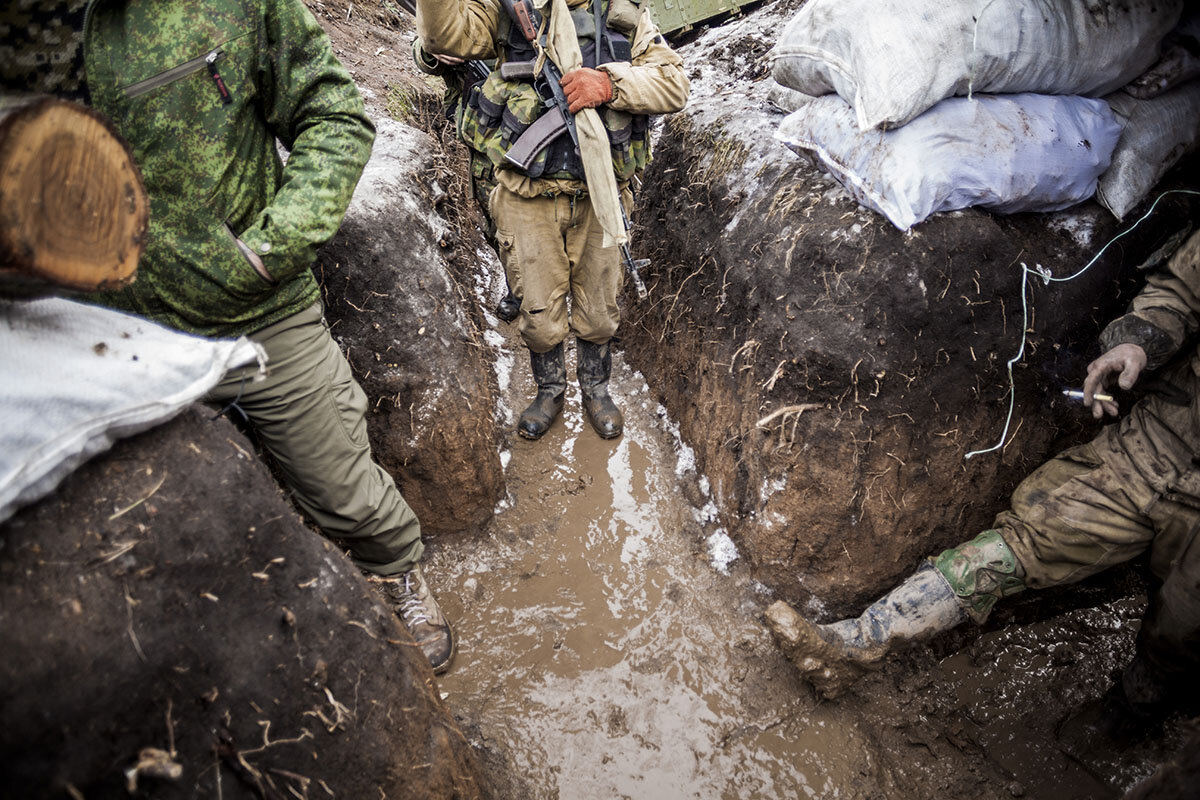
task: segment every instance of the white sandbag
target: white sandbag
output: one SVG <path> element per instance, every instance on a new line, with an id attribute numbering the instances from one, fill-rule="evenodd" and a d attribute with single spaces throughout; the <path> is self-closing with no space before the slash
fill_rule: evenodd
<path id="1" fill-rule="evenodd" d="M 1067 96 L 1019 94 L 946 99 L 904 127 L 888 131 L 859 131 L 852 108 L 837 95 L 824 95 L 803 106 L 783 120 L 775 136 L 798 153 L 810 151 L 859 202 L 885 215 L 897 227 L 904 231 L 936 212 L 981 206 L 1000 213 L 1062 210 L 1092 196 L 1098 179 L 1107 166 L 1120 133 L 1120 124 L 1104 100 Z"/>
<path id="2" fill-rule="evenodd" d="M 211 340 L 182 334 L 126 314 L 61 299 L 27 302 L 0 301 L 0 361 L 3 365 L 3 379 L 0 383 L 0 523 L 12 515 L 18 507 L 50 493 L 62 479 L 89 458 L 108 449 L 117 438 L 129 436 L 167 421 L 218 383 L 228 369 L 266 358 L 260 346 L 247 340 Z"/>
<path id="3" fill-rule="evenodd" d="M 1107 98 L 1113 110 L 1125 124 L 1112 157 L 1112 164 L 1100 178 L 1097 199 L 1119 219 L 1123 219 L 1154 187 L 1168 170 L 1200 145 L 1200 81 L 1195 80 L 1147 100 L 1136 99 L 1121 91 Z"/>
<path id="4" fill-rule="evenodd" d="M 1200 8 L 1192 8 L 1187 11 L 1178 26 L 1165 38 L 1161 48 L 1162 54 L 1158 62 L 1145 73 L 1123 89 L 1137 99 L 1151 99 L 1175 87 L 1200 77 Z"/>
<path id="5" fill-rule="evenodd" d="M 853 106 L 860 130 L 901 126 L 947 97 L 977 93 L 1034 93 L 1099 96 L 1115 90 L 1144 72 L 1158 57 L 1160 42 L 1178 21 L 1184 0 L 845 0 L 809 0 L 786 26 L 773 53 L 773 77 L 778 83 L 812 96 L 835 92 Z"/>

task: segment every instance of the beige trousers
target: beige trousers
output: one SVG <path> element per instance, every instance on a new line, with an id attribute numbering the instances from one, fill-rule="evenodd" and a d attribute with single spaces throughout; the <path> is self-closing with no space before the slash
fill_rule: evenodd
<path id="1" fill-rule="evenodd" d="M 326 535 L 345 544 L 356 566 L 384 576 L 408 570 L 420 559 L 423 551 L 418 520 L 399 492 L 392 477 L 372 460 L 366 425 L 367 397 L 352 376 L 350 366 L 330 335 L 323 317 L 323 306 L 319 303 L 248 337 L 264 346 L 269 358 L 266 380 L 254 382 L 257 365 L 232 370 L 206 399 L 223 407 L 233 403 L 249 419 L 278 465 L 299 506 L 319 525 Z M 232 406 L 227 413 L 234 418 L 239 414 Z"/>
<path id="2" fill-rule="evenodd" d="M 1151 593 L 1151 608 L 1140 635 L 1144 651 L 1161 666 L 1179 668 L 1185 660 L 1200 665 L 1200 376 L 1200 360 L 1194 357 L 1163 371 L 1160 390 L 1140 400 L 1123 420 L 1107 427 L 1091 443 L 1065 451 L 1027 477 L 1014 492 L 1011 510 L 999 514 L 994 525 L 1026 571 L 1025 582 L 1032 589 L 1078 581 L 1147 552 L 1151 569 L 1160 584 Z"/>
<path id="3" fill-rule="evenodd" d="M 619 248 L 602 246 L 603 233 L 586 193 L 524 198 L 499 185 L 492 192 L 489 204 L 500 255 L 511 288 L 522 304 L 517 328 L 531 351 L 544 353 L 566 339 L 569 332 L 586 341 L 602 344 L 610 340 L 619 326 L 620 314 L 616 299 L 622 284 L 623 272 Z M 570 314 L 567 307 L 567 295 L 571 297 Z M 629 206 L 628 192 L 622 198 Z"/>

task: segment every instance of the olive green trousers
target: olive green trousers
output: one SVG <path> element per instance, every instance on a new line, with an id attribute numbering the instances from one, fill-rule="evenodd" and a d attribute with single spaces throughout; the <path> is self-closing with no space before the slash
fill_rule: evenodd
<path id="1" fill-rule="evenodd" d="M 1157 582 L 1141 633 L 1140 648 L 1156 666 L 1173 672 L 1200 667 L 1200 467 L 1200 407 L 1198 403 L 1200 358 L 1183 359 L 1163 371 L 1159 390 L 1139 401 L 1125 418 L 1105 428 L 1093 442 L 1067 450 L 1032 473 L 1014 492 L 1011 509 L 998 515 L 995 526 L 1024 569 L 1026 586 L 1040 588 L 1075 582 L 1148 552 L 1149 564 Z"/>
<path id="2" fill-rule="evenodd" d="M 232 370 L 206 399 L 223 407 L 232 404 L 229 415 L 245 414 L 276 461 L 298 505 L 318 524 L 326 535 L 347 547 L 356 566 L 386 576 L 410 569 L 423 554 L 419 522 L 397 488 L 392 477 L 372 460 L 366 425 L 367 397 L 352 375 L 350 365 L 333 340 L 323 317 L 323 305 L 318 304 L 249 336 L 266 349 L 268 359 L 266 380 L 256 381 L 257 365 Z"/>
<path id="3" fill-rule="evenodd" d="M 545 353 L 567 338 L 569 331 L 587 341 L 602 345 L 612 339 L 621 319 L 617 301 L 623 278 L 619 247 L 603 247 L 603 232 L 586 193 L 523 198 L 498 184 L 490 195 L 489 207 L 496 230 L 497 248 L 513 293 L 523 301 L 517 327 L 530 351 Z M 628 208 L 628 190 L 622 196 Z M 567 295 L 571 297 L 570 315 L 567 306 Z"/>

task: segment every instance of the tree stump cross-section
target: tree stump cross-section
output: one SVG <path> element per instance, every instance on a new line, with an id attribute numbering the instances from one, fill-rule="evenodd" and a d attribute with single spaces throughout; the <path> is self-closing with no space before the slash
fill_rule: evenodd
<path id="1" fill-rule="evenodd" d="M 133 281 L 145 242 L 149 215 L 148 201 L 139 170 L 127 145 L 105 117 L 84 106 L 47 96 L 0 97 L 0 296 L 32 296 L 59 291 L 90 291 L 119 288 Z"/>

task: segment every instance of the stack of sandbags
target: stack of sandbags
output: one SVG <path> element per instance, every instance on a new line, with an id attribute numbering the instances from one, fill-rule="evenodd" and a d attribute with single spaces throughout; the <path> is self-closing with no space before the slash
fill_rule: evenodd
<path id="1" fill-rule="evenodd" d="M 863 205 L 883 214 L 898 228 L 906 230 L 937 212 L 980 206 L 999 213 L 1058 210 L 1069 207 L 1091 196 L 1121 133 L 1121 125 L 1103 100 L 1030 94 L 986 95 L 971 99 L 955 97 L 942 101 L 930 112 L 895 130 L 858 131 L 852 108 L 836 95 L 831 94 L 811 99 L 782 122 L 776 136 L 794 150 L 810 152 Z"/>
<path id="2" fill-rule="evenodd" d="M 980 205 L 1003 212 L 1057 210 L 1091 197 L 1115 147 L 1122 124 L 1105 103 L 1090 99 L 1112 92 L 1145 72 L 1158 59 L 1162 40 L 1179 20 L 1183 0 L 917 0 L 809 0 L 785 29 L 773 54 L 775 80 L 788 89 L 786 103 L 798 107 L 781 127 L 779 137 L 794 150 L 811 152 L 859 198 L 905 230 L 935 212 Z"/>
<path id="3" fill-rule="evenodd" d="M 1153 188 L 1166 172 L 1200 144 L 1200 11 L 1192 11 L 1166 41 L 1161 59 L 1148 71 L 1124 89 L 1106 98 L 1124 127 L 1112 157 L 1112 164 L 1102 176 L 1097 191 L 1097 199 L 1119 219 L 1123 219 Z"/>

